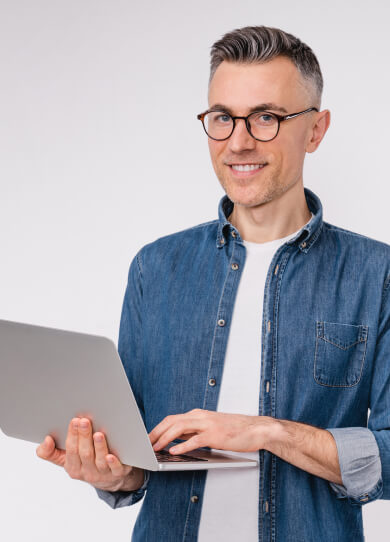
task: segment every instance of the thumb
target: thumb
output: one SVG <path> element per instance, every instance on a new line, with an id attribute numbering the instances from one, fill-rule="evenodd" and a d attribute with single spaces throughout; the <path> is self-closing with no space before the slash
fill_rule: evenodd
<path id="1" fill-rule="evenodd" d="M 56 448 L 54 440 L 51 436 L 46 436 L 43 442 L 36 448 L 36 452 L 37 456 L 41 458 L 49 461 L 59 466 L 64 466 L 65 461 L 65 457 L 66 451 L 62 450 Z"/>

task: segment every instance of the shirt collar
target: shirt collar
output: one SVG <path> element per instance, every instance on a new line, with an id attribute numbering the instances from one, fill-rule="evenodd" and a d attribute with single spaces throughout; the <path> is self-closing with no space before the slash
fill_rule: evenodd
<path id="1" fill-rule="evenodd" d="M 309 210 L 313 213 L 311 220 L 301 228 L 297 234 L 293 238 L 286 242 L 286 244 L 299 246 L 300 250 L 306 253 L 316 240 L 322 228 L 323 220 L 323 213 L 321 201 L 317 195 L 310 189 L 304 187 L 304 193 Z M 233 211 L 234 204 L 226 194 L 220 200 L 218 208 L 218 225 L 216 245 L 219 248 L 224 247 L 232 236 L 238 242 L 242 243 L 242 239 L 237 229 L 229 222 L 227 218 Z"/>

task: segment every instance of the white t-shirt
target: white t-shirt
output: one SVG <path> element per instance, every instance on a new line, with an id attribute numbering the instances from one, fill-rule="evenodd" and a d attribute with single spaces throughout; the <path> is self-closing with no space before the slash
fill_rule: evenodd
<path id="1" fill-rule="evenodd" d="M 278 247 L 297 234 L 302 228 L 283 238 L 264 243 L 258 243 L 243 241 L 246 248 L 246 258 L 236 297 L 229 334 L 217 411 L 221 412 L 250 415 L 259 415 L 259 400 L 261 365 L 261 343 L 264 288 L 267 274 L 272 258 Z M 199 529 L 198 542 L 235 542 L 239 540 L 246 542 L 258 542 L 259 471 L 257 467 L 256 468 L 211 469 L 207 473 Z M 228 452 L 234 455 L 258 459 L 258 452 Z"/>

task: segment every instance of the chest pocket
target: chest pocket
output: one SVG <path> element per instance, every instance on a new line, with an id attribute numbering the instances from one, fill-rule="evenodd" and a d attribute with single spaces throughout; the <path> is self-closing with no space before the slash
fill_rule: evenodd
<path id="1" fill-rule="evenodd" d="M 316 321 L 316 341 L 314 365 L 314 378 L 317 383 L 324 386 L 339 387 L 350 387 L 355 385 L 360 381 L 364 363 L 366 351 L 368 330 L 368 326 L 321 321 Z"/>

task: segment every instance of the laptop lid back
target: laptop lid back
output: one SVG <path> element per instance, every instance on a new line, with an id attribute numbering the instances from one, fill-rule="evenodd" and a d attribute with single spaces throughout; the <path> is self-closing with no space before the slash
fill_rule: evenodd
<path id="1" fill-rule="evenodd" d="M 4 320 L 0 320 L 0 427 L 6 435 L 38 443 L 42 442 L 45 436 L 49 434 L 54 438 L 57 448 L 65 449 L 65 441 L 69 423 L 74 416 L 86 416 L 92 420 L 94 432 L 103 431 L 106 435 L 109 448 L 124 464 L 155 470 L 158 464 L 139 410 L 115 345 L 111 340 L 105 337 Z"/>

